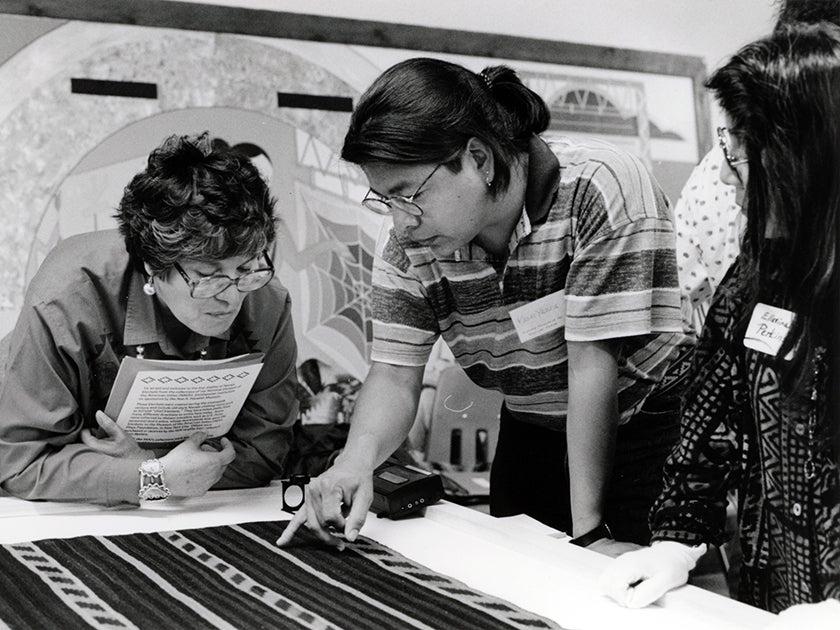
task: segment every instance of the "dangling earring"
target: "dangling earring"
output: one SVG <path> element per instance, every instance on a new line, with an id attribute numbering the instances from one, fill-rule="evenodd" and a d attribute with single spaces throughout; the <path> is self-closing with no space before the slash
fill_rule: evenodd
<path id="1" fill-rule="evenodd" d="M 146 282 L 143 286 L 143 291 L 147 296 L 152 296 L 156 294 L 156 289 L 153 283 L 153 276 L 150 276 Z"/>
<path id="2" fill-rule="evenodd" d="M 492 179 L 489 175 L 485 178 L 485 182 L 488 187 L 488 188 L 492 186 Z"/>

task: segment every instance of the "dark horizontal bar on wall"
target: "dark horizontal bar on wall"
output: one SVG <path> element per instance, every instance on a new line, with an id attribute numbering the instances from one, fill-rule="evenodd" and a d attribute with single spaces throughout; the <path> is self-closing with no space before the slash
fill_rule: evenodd
<path id="1" fill-rule="evenodd" d="M 314 95 L 308 94 L 278 92 L 278 107 L 294 108 L 315 109 L 333 111 L 352 112 L 353 102 L 351 97 L 331 96 Z"/>
<path id="2" fill-rule="evenodd" d="M 157 99 L 157 85 L 153 83 L 77 78 L 71 78 L 71 93 L 107 96 L 153 99 Z"/>
<path id="3" fill-rule="evenodd" d="M 707 94 L 703 86 L 707 73 L 703 57 L 515 36 L 493 33 L 468 32 L 439 28 L 247 8 L 195 2 L 162 0 L 85 0 L 81 2 L 62 0 L 0 0 L 0 14 L 8 13 L 59 19 L 112 23 L 224 33 L 381 47 L 527 61 L 684 77 L 692 81 L 698 141 L 703 153 L 710 149 L 712 135 Z"/>

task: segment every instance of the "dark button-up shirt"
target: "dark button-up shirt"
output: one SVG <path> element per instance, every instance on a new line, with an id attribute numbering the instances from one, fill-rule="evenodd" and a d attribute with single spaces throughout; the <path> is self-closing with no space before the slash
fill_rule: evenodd
<path id="1" fill-rule="evenodd" d="M 156 299 L 142 292 L 143 277 L 130 262 L 122 239 L 116 231 L 102 231 L 72 237 L 58 244 L 46 259 L 28 288 L 23 308 L 10 340 L 9 354 L 0 391 L 0 483 L 4 489 L 23 498 L 106 503 L 138 503 L 140 458 L 115 458 L 93 450 L 79 441 L 82 428 L 96 429 L 95 411 L 104 409 L 121 361 L 126 356 L 136 356 L 140 345 L 146 359 L 195 359 L 204 348 L 208 359 L 219 359 L 251 352 L 264 352 L 264 365 L 229 434 L 237 456 L 215 488 L 259 486 L 282 474 L 291 439 L 291 426 L 297 416 L 296 349 L 288 291 L 275 279 L 262 289 L 246 295 L 232 327 L 221 338 L 207 338 L 192 332 L 182 344 L 176 344 L 168 332 L 178 325 Z"/>

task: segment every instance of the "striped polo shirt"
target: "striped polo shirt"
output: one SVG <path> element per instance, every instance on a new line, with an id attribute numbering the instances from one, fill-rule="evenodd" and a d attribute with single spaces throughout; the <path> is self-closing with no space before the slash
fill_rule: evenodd
<path id="1" fill-rule="evenodd" d="M 622 423 L 636 413 L 681 347 L 692 343 L 690 324 L 683 320 L 678 279 L 672 214 L 663 192 L 637 158 L 608 144 L 595 141 L 577 142 L 553 141 L 549 152 L 541 139 L 535 138 L 531 148 L 530 169 L 554 155 L 559 163 L 549 169 L 559 185 L 546 187 L 546 195 L 555 196 L 545 216 L 532 224 L 525 208 L 510 238 L 508 258 L 499 259 L 472 242 L 446 258 L 437 258 L 429 248 L 414 244 L 392 230 L 384 230 L 377 247 L 373 273 L 373 334 L 372 360 L 402 366 L 424 366 L 437 337 L 442 336 L 469 377 L 480 386 L 502 392 L 508 409 L 517 419 L 560 430 L 564 429 L 568 398 L 567 340 L 582 342 L 620 338 L 618 402 Z M 534 338 L 522 342 L 510 316 L 511 311 L 552 294 L 565 312 L 565 320 Z M 530 189 L 534 172 L 529 172 Z"/>

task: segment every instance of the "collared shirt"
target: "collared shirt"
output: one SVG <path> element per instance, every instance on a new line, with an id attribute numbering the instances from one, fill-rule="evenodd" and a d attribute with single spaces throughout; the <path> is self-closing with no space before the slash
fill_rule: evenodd
<path id="1" fill-rule="evenodd" d="M 665 488 L 651 514 L 654 540 L 674 540 L 694 545 L 703 542 L 722 543 L 728 490 L 736 487 L 739 501 L 739 535 L 743 557 L 739 599 L 777 613 L 792 605 L 840 597 L 840 472 L 829 440 L 819 438 L 826 433 L 818 427 L 811 440 L 809 426 L 810 419 L 826 417 L 827 366 L 823 364 L 807 379 L 809 384 L 792 396 L 783 398 L 773 356 L 744 347 L 744 333 L 738 325 L 744 304 L 737 290 L 738 261 L 716 293 L 697 348 L 682 415 L 681 438 L 665 465 Z M 814 477 L 808 477 L 809 460 L 814 466 Z"/>
<path id="2" fill-rule="evenodd" d="M 103 231 L 75 236 L 59 243 L 46 259 L 28 288 L 23 309 L 11 337 L 5 377 L 0 388 L 0 482 L 5 490 L 24 498 L 98 502 L 107 504 L 138 503 L 140 458 L 114 458 L 89 448 L 80 441 L 81 430 L 96 428 L 95 411 L 104 409 L 123 356 L 136 356 L 140 345 L 146 359 L 196 359 L 204 348 L 208 359 L 219 359 L 252 352 L 264 352 L 264 365 L 228 436 L 237 456 L 215 488 L 259 486 L 282 474 L 291 439 L 291 426 L 297 416 L 296 384 L 296 350 L 288 292 L 276 281 L 246 296 L 231 328 L 218 339 L 192 333 L 179 348 L 167 333 L 175 325 L 171 315 L 141 289 L 145 279 L 130 262 L 122 239 L 116 231 Z"/>
<path id="3" fill-rule="evenodd" d="M 446 258 L 436 258 L 430 249 L 411 242 L 391 231 L 378 244 L 373 275 L 374 338 L 372 360 L 404 366 L 423 366 L 436 339 L 442 336 L 465 371 L 477 385 L 503 392 L 508 409 L 520 420 L 560 429 L 564 427 L 568 396 L 567 341 L 622 340 L 619 362 L 619 408 L 626 422 L 640 407 L 681 347 L 692 344 L 690 325 L 682 319 L 671 212 L 663 193 L 637 159 L 605 143 L 556 142 L 550 147 L 536 137 L 531 143 L 526 205 L 510 238 L 507 257 L 498 259 L 473 242 Z M 561 291 L 566 322 L 531 340 L 521 342 L 510 316 L 511 310 Z"/>

